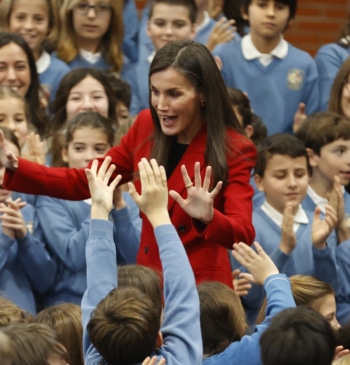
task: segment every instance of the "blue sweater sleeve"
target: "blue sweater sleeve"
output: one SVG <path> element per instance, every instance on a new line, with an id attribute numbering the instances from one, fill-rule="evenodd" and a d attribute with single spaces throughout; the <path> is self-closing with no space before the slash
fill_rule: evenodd
<path id="1" fill-rule="evenodd" d="M 200 323 L 199 298 L 197 293 L 194 275 L 190 265 L 183 245 L 175 229 L 172 225 L 163 225 L 155 228 L 155 234 L 159 247 L 160 256 L 163 268 L 164 286 L 164 319 L 161 327 L 161 331 L 164 339 L 164 343 L 160 350 L 160 355 L 166 359 L 166 365 L 201 364 L 203 352 L 202 345 Z"/>
<path id="2" fill-rule="evenodd" d="M 221 353 L 213 356 L 203 361 L 203 365 L 233 365 L 238 364 L 261 365 L 259 340 L 263 332 L 268 328 L 271 318 L 279 312 L 287 308 L 295 307 L 295 303 L 291 291 L 289 279 L 283 274 L 276 274 L 267 278 L 264 284 L 267 297 L 266 317 L 263 323 L 256 326 L 254 333 L 250 335 L 243 336 L 241 340 L 234 342 Z"/>
<path id="3" fill-rule="evenodd" d="M 91 220 L 89 238 L 86 244 L 87 283 L 87 287 L 82 300 L 82 313 L 83 335 L 83 350 L 85 361 L 85 365 L 98 365 L 103 363 L 103 359 L 91 343 L 87 331 L 87 325 L 90 319 L 91 314 L 101 300 L 113 289 L 117 287 L 117 275 L 116 252 L 115 244 L 113 238 L 113 227 L 112 223 L 108 221 L 95 219 Z"/>
<path id="4" fill-rule="evenodd" d="M 63 200 L 46 197 L 39 197 L 37 201 L 37 212 L 40 225 L 44 235 L 45 241 L 50 248 L 71 271 L 76 272 L 83 270 L 86 264 L 85 257 L 85 247 L 88 235 L 90 221 L 89 208 L 87 205 L 85 215 L 77 209 L 80 202 L 67 202 L 76 208 L 77 216 L 73 216 L 74 208 L 70 210 Z"/>
<path id="5" fill-rule="evenodd" d="M 46 249 L 44 244 L 31 234 L 29 232 L 23 239 L 18 239 L 18 257 L 23 268 L 30 282 L 33 289 L 40 293 L 47 291 L 51 286 L 55 280 L 57 268 L 57 264 L 49 254 Z"/>

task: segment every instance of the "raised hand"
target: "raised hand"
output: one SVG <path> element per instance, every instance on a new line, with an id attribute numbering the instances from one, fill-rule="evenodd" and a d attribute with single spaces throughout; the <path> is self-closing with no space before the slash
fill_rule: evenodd
<path id="1" fill-rule="evenodd" d="M 0 167 L 5 167 L 11 170 L 15 171 L 18 167 L 18 159 L 16 155 L 12 152 L 11 148 L 9 148 L 9 142 L 6 140 L 4 135 L 2 131 L 0 129 Z"/>
<path id="2" fill-rule="evenodd" d="M 247 295 L 252 286 L 250 281 L 253 281 L 252 277 L 249 279 L 245 277 L 241 274 L 239 269 L 237 269 L 232 272 L 233 283 L 234 289 L 238 296 L 242 297 Z"/>
<path id="3" fill-rule="evenodd" d="M 306 106 L 304 103 L 300 103 L 298 108 L 294 115 L 294 117 L 293 132 L 296 133 L 297 132 L 301 125 L 307 118 L 307 116 L 305 112 Z"/>
<path id="4" fill-rule="evenodd" d="M 296 241 L 296 237 L 293 228 L 294 222 L 293 205 L 289 203 L 287 203 L 285 209 L 284 209 L 282 225 L 281 230 L 282 228 L 281 240 L 280 245 L 279 247 L 282 252 L 289 255 L 294 249 L 296 246 L 297 242 Z"/>
<path id="5" fill-rule="evenodd" d="M 337 222 L 337 215 L 335 209 L 329 205 L 325 205 L 326 213 L 324 219 L 321 219 L 321 212 L 319 207 L 316 207 L 314 214 L 314 217 L 312 225 L 312 243 L 314 247 L 321 249 L 326 247 L 326 240 L 329 235 L 336 226 Z"/>
<path id="6" fill-rule="evenodd" d="M 165 365 L 166 361 L 164 358 L 162 359 L 157 363 L 157 357 L 155 356 L 151 357 L 153 358 L 147 357 L 142 363 L 142 365 Z"/>
<path id="7" fill-rule="evenodd" d="M 128 185 L 130 194 L 139 208 L 146 215 L 153 227 L 163 224 L 171 224 L 167 206 L 168 204 L 168 191 L 166 173 L 163 166 L 159 166 L 155 159 L 151 159 L 150 162 L 144 158 L 138 163 L 141 185 L 141 194 L 138 194 L 133 183 L 129 182 Z"/>
<path id="8" fill-rule="evenodd" d="M 195 184 L 192 183 L 188 175 L 186 167 L 182 164 L 181 170 L 185 186 L 188 194 L 187 199 L 183 199 L 180 194 L 173 190 L 169 192 L 170 196 L 174 199 L 189 216 L 200 221 L 205 224 L 209 224 L 213 218 L 214 214 L 214 200 L 222 186 L 222 181 L 218 182 L 212 191 L 209 192 L 211 176 L 211 168 L 209 165 L 206 169 L 205 177 L 202 186 L 202 182 L 200 172 L 200 166 L 199 162 L 196 162 L 194 167 L 195 177 Z"/>
<path id="9" fill-rule="evenodd" d="M 33 162 L 43 165 L 45 164 L 45 157 L 44 144 L 45 143 L 40 140 L 40 136 L 38 134 L 30 133 L 27 137 L 27 141 L 28 152 L 23 154 L 22 153 L 22 157 Z"/>
<path id="10" fill-rule="evenodd" d="M 216 23 L 212 30 L 206 45 L 206 47 L 210 50 L 208 51 L 212 51 L 217 45 L 226 43 L 232 40 L 235 36 L 236 27 L 234 26 L 235 22 L 235 21 L 231 19 L 229 20 L 223 17 L 219 20 Z"/>
<path id="11" fill-rule="evenodd" d="M 0 202 L 0 212 L 1 216 L 0 217 L 2 228 L 2 232 L 8 236 L 13 239 L 20 239 L 25 237 L 27 233 L 27 227 L 20 209 L 24 207 L 27 204 L 19 198 L 14 201 L 8 199 L 5 204 Z"/>
<path id="12" fill-rule="evenodd" d="M 110 178 L 115 170 L 115 165 L 111 164 L 111 157 L 107 156 L 104 160 L 99 169 L 98 166 L 98 161 L 94 160 L 90 168 L 84 169 L 87 177 L 92 201 L 91 214 L 91 218 L 96 219 L 108 219 L 109 212 L 112 208 L 113 204 L 113 193 L 116 187 L 121 179 L 121 175 L 116 176 L 113 180 L 109 183 Z"/>
<path id="13" fill-rule="evenodd" d="M 240 242 L 233 245 L 233 249 L 232 253 L 234 257 L 241 265 L 245 267 L 250 271 L 251 275 L 247 273 L 241 273 L 240 276 L 249 280 L 253 280 L 254 283 L 261 285 L 263 285 L 264 281 L 270 276 L 274 274 L 278 274 L 279 272 L 276 266 L 272 260 L 265 252 L 258 242 L 254 242 L 253 244 L 256 250 L 256 252 L 250 247 L 244 243 Z"/>

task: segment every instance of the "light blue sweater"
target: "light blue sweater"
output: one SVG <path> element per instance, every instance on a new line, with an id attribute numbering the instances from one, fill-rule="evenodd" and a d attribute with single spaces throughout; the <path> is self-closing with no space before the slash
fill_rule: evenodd
<path id="1" fill-rule="evenodd" d="M 241 39 L 220 46 L 212 53 L 220 58 L 223 65 L 221 70 L 223 78 L 227 86 L 247 92 L 253 109 L 256 114 L 261 117 L 267 128 L 269 135 L 280 132 L 292 133 L 292 128 L 294 121 L 294 115 L 298 108 L 300 102 L 306 103 L 306 113 L 309 114 L 319 109 L 319 98 L 318 75 L 316 64 L 309 54 L 289 44 L 288 45 L 288 55 L 283 59 L 274 57 L 271 63 L 267 66 L 262 65 L 258 59 L 248 60 L 244 58 L 241 45 Z"/>
<path id="2" fill-rule="evenodd" d="M 158 358 L 165 357 L 167 365 L 183 365 L 187 364 L 196 365 L 201 364 L 203 351 L 200 328 L 199 300 L 197 292 L 193 273 L 183 246 L 174 227 L 170 225 L 158 226 L 154 231 L 158 245 L 163 268 L 164 286 L 164 302 L 163 321 L 161 327 L 164 343 L 157 353 Z M 82 301 L 83 333 L 83 346 L 85 365 L 100 365 L 105 361 L 91 343 L 86 329 L 92 312 L 100 301 L 113 289 L 117 287 L 117 276 L 116 253 L 112 233 L 112 223 L 102 220 L 91 220 L 89 239 L 86 246 L 87 274 L 87 288 Z"/>

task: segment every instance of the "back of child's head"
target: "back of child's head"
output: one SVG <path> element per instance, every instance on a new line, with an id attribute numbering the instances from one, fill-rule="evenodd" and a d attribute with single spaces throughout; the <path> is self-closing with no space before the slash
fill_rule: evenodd
<path id="1" fill-rule="evenodd" d="M 2 332 L 9 338 L 11 346 L 15 349 L 13 356 L 13 360 L 12 365 L 46 365 L 49 363 L 49 359 L 59 359 L 62 361 L 68 362 L 67 352 L 64 346 L 60 343 L 54 330 L 47 325 L 36 323 L 23 323 L 19 324 L 12 324 L 1 329 Z"/>
<path id="2" fill-rule="evenodd" d="M 33 318 L 33 322 L 46 324 L 54 329 L 57 334 L 59 342 L 63 344 L 67 350 L 69 359 L 69 365 L 84 365 L 82 346 L 82 339 L 83 331 L 82 327 L 81 310 L 80 306 L 70 303 L 62 303 L 57 305 L 48 307 L 42 310 Z"/>
<path id="3" fill-rule="evenodd" d="M 123 63 L 122 42 L 124 34 L 123 9 L 124 1 L 116 0 L 109 0 L 109 4 L 111 8 L 108 27 L 105 33 L 101 37 L 98 51 L 101 52 L 102 56 L 112 68 L 108 71 L 120 72 Z M 78 40 L 79 36 L 78 31 L 75 29 L 74 14 L 77 4 L 81 1 L 77 0 L 67 0 L 63 2 L 60 14 L 62 25 L 57 51 L 57 55 L 65 62 L 69 63 L 78 55 L 80 49 Z"/>
<path id="4" fill-rule="evenodd" d="M 104 134 L 108 137 L 108 142 L 111 147 L 114 143 L 114 137 L 116 130 L 115 122 L 109 118 L 107 118 L 96 112 L 89 111 L 87 112 L 79 113 L 69 121 L 68 121 L 64 135 L 65 135 L 65 144 L 67 145 L 73 140 L 75 131 L 82 128 L 98 129 L 103 130 Z"/>
<path id="5" fill-rule="evenodd" d="M 1 364 L 4 365 L 14 365 L 14 352 L 15 350 L 11 344 L 10 338 L 6 335 L 0 330 L 0 354 Z"/>
<path id="6" fill-rule="evenodd" d="M 301 125 L 296 133 L 296 137 L 300 139 L 304 143 L 305 147 L 311 149 L 315 154 L 320 155 L 321 148 L 326 145 L 340 139 L 346 140 L 350 140 L 350 133 L 349 122 L 345 120 L 342 116 L 333 112 L 326 111 L 324 112 L 319 112 L 309 115 L 305 121 Z"/>
<path id="7" fill-rule="evenodd" d="M 232 342 L 239 341 L 245 333 L 247 327 L 244 310 L 239 297 L 230 287 L 218 282 L 203 282 L 197 286 L 200 302 L 200 316 L 203 347 L 204 355 L 210 356 L 224 351 Z"/>
<path id="8" fill-rule="evenodd" d="M 0 297 L 0 327 L 4 327 L 12 323 L 27 323 L 31 321 L 33 316 L 9 300 L 1 296 Z"/>
<path id="9" fill-rule="evenodd" d="M 132 264 L 130 265 L 126 265 L 118 266 L 118 287 L 135 287 L 137 288 L 149 296 L 153 303 L 155 308 L 161 313 L 162 309 L 162 288 L 161 290 L 162 274 L 156 271 L 151 268 L 141 265 L 136 265 Z"/>
<path id="10" fill-rule="evenodd" d="M 149 15 L 149 19 L 151 19 L 154 13 L 154 9 L 157 4 L 166 4 L 170 6 L 182 6 L 188 9 L 189 14 L 189 18 L 191 22 L 191 23 L 195 23 L 196 19 L 197 11 L 197 6 L 195 0 L 151 0 L 150 7 Z"/>
<path id="11" fill-rule="evenodd" d="M 298 306 L 300 307 L 286 309 L 272 318 L 270 325 L 262 335 L 260 339 L 262 365 L 299 365 L 303 364 L 312 365 L 330 365 L 333 359 L 335 348 L 335 338 L 332 329 L 327 321 L 317 312 L 305 306 Z"/>
<path id="12" fill-rule="evenodd" d="M 119 364 L 123 365 L 137 363 L 141 362 L 155 350 L 157 337 L 159 332 L 161 315 L 149 296 L 135 287 L 125 287 L 123 288 L 116 288 L 109 293 L 96 307 L 87 326 L 89 337 L 92 343 L 103 358 L 110 364 Z"/>
<path id="13" fill-rule="evenodd" d="M 279 0 L 277 1 L 273 0 L 274 2 L 283 4 L 288 6 L 289 8 L 290 13 L 289 15 L 289 19 L 293 19 L 295 17 L 297 9 L 297 0 Z M 241 2 L 244 13 L 248 14 L 248 9 L 251 4 L 253 0 L 242 0 L 242 2 Z"/>
<path id="14" fill-rule="evenodd" d="M 120 102 L 124 104 L 127 108 L 130 108 L 131 100 L 131 88 L 130 84 L 116 76 L 116 75 L 112 73 L 107 75 L 109 81 L 113 91 L 117 103 Z"/>
<path id="15" fill-rule="evenodd" d="M 305 156 L 307 163 L 308 170 L 310 171 L 309 158 L 305 147 L 303 143 L 299 139 L 294 136 L 287 134 L 283 133 L 279 133 L 270 136 L 265 139 L 261 144 L 258 149 L 258 156 L 255 168 L 253 172 L 261 177 L 263 177 L 269 160 L 275 155 L 283 155 L 288 156 L 294 159 L 300 157 Z"/>
<path id="16" fill-rule="evenodd" d="M 267 137 L 268 133 L 266 125 L 265 125 L 260 117 L 253 113 L 252 114 L 251 126 L 253 127 L 253 133 L 250 137 L 250 138 L 256 146 L 259 146 Z"/>
<path id="17" fill-rule="evenodd" d="M 350 319 L 349 321 L 336 331 L 336 336 L 337 346 L 343 346 L 344 349 L 350 349 Z"/>
<path id="18" fill-rule="evenodd" d="M 243 127 L 245 127 L 251 124 L 253 116 L 252 107 L 251 109 L 250 101 L 247 95 L 242 91 L 238 89 L 227 87 L 227 91 L 231 102 L 233 107 L 239 113 L 238 119 L 243 122 L 242 123 Z M 241 118 L 239 118 L 240 115 Z"/>

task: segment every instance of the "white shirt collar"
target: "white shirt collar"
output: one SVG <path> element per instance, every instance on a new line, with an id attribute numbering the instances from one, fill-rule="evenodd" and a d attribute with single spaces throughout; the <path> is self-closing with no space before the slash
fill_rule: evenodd
<path id="1" fill-rule="evenodd" d="M 155 55 L 156 51 L 153 51 L 147 58 L 147 59 L 149 62 L 150 64 L 152 62 Z"/>
<path id="2" fill-rule="evenodd" d="M 316 205 L 317 206 L 318 206 L 323 214 L 326 214 L 326 210 L 325 207 L 328 203 L 328 199 L 324 198 L 317 194 L 313 188 L 309 185 L 307 190 L 307 194 Z M 345 190 L 343 186 L 341 188 L 344 195 Z"/>
<path id="3" fill-rule="evenodd" d="M 209 24 L 210 20 L 210 17 L 208 12 L 206 11 L 204 11 L 204 18 L 201 24 L 197 24 L 196 31 L 197 33 L 202 29 Z"/>
<path id="4" fill-rule="evenodd" d="M 80 55 L 89 62 L 93 64 L 95 64 L 100 58 L 101 57 L 101 53 L 100 52 L 94 53 L 91 52 L 83 49 L 80 49 Z"/>
<path id="5" fill-rule="evenodd" d="M 45 51 L 43 51 L 41 55 L 37 61 L 36 62 L 37 73 L 40 74 L 44 73 L 49 67 L 51 63 L 51 58 L 49 54 Z"/>
<path id="6" fill-rule="evenodd" d="M 281 228 L 282 226 L 283 219 L 283 215 L 274 208 L 265 200 L 266 201 L 262 204 L 261 208 L 264 212 L 266 214 L 277 224 L 277 226 Z M 293 228 L 294 232 L 296 232 L 301 224 L 308 224 L 309 220 L 304 210 L 300 204 L 297 212 L 294 218 L 294 223 Z"/>
<path id="7" fill-rule="evenodd" d="M 283 59 L 287 56 L 288 52 L 288 43 L 284 39 L 282 35 L 279 42 L 276 46 L 269 54 L 264 54 L 257 50 L 257 49 L 253 43 L 252 39 L 250 34 L 243 37 L 241 43 L 242 51 L 244 58 L 248 60 L 257 59 L 264 65 L 266 66 L 271 63 L 274 57 L 278 58 Z"/>

